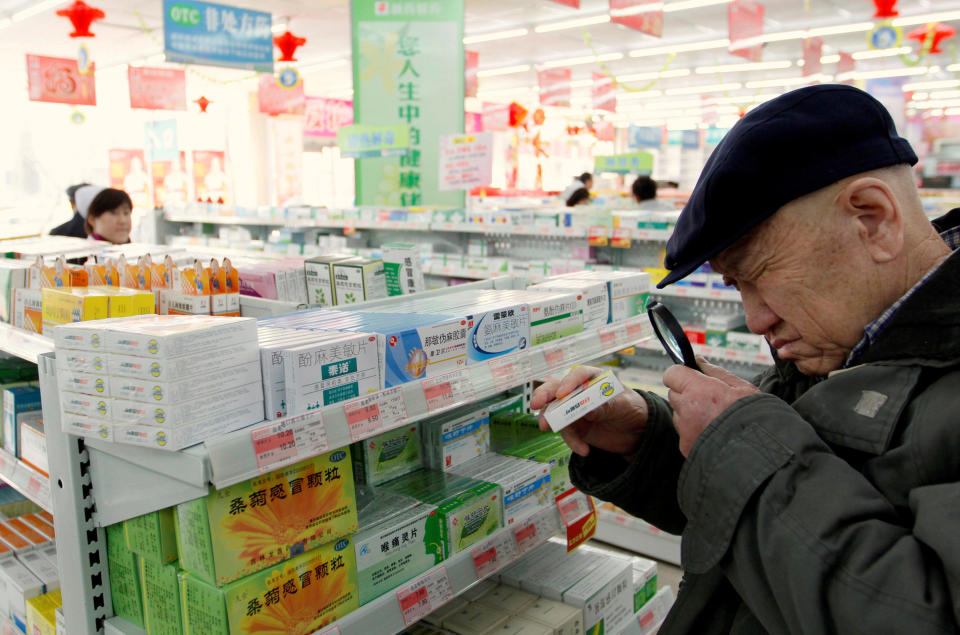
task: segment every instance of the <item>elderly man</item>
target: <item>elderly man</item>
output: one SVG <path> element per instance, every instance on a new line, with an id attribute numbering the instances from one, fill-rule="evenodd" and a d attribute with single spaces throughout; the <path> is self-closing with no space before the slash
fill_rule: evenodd
<path id="1" fill-rule="evenodd" d="M 907 142 L 898 136 L 888 112 L 871 96 L 849 86 L 806 87 L 763 104 L 738 122 L 711 156 L 667 246 L 667 264 L 671 271 L 660 287 L 682 278 L 707 261 L 741 292 L 749 329 L 765 337 L 779 360 L 753 385 L 701 360 L 704 374 L 676 365 L 663 374 L 670 403 L 647 393 L 628 393 L 563 430 L 575 454 L 570 471 L 578 487 L 682 537 L 685 582 L 661 633 L 956 633 L 960 619 L 960 315 L 960 255 L 950 255 L 960 243 L 960 216 L 956 211 L 931 224 L 925 217 L 909 166 L 918 160 Z M 538 409 L 597 371 L 583 367 L 538 389 L 531 404 Z"/>

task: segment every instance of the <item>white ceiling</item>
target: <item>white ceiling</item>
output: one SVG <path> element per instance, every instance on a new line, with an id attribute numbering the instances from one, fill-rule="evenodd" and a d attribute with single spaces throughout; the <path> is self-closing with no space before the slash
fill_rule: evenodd
<path id="1" fill-rule="evenodd" d="M 627 51 L 652 46 L 727 37 L 727 5 L 720 5 L 664 14 L 664 38 L 658 39 L 610 22 L 535 35 L 534 25 L 607 13 L 609 0 L 582 0 L 579 11 L 548 0 L 466 0 L 465 32 L 469 35 L 522 27 L 530 29 L 529 36 L 474 44 L 467 48 L 478 51 L 481 70 L 603 53 L 624 53 L 623 59 L 607 63 L 602 69 L 617 75 L 663 70 L 669 59 L 666 55 L 630 58 Z M 162 0 L 92 0 L 89 4 L 102 8 L 108 17 L 92 27 L 97 37 L 88 44 L 100 68 L 156 55 L 162 51 Z M 350 59 L 349 1 L 345 0 L 274 0 L 255 2 L 240 0 L 230 4 L 271 12 L 275 23 L 287 23 L 292 32 L 309 40 L 297 53 L 304 65 L 330 60 Z M 777 32 L 872 20 L 873 6 L 869 0 L 766 0 L 765 33 Z M 56 7 L 0 30 L 0 63 L 20 64 L 24 53 L 74 57 L 78 43 L 68 37 L 69 21 L 55 15 Z M 800 76 L 801 68 L 795 67 L 774 71 L 696 75 L 659 80 L 657 89 Z M 322 95 L 345 91 L 352 83 L 348 64 L 304 72 L 307 94 Z M 721 49 L 678 54 L 669 64 L 669 70 L 745 61 Z M 536 85 L 534 69 L 525 72 L 480 79 L 481 93 Z M 864 51 L 868 48 L 864 32 L 824 36 L 824 53 Z M 900 0 L 899 7 L 902 16 L 960 9 L 960 0 Z M 800 39 L 767 43 L 763 60 L 797 60 L 802 56 Z M 858 62 L 858 69 L 904 68 L 899 57 Z M 0 19 L 32 5 L 41 4 L 22 0 L 0 0 Z M 602 70 L 597 63 L 573 66 L 573 80 L 590 78 L 591 72 Z M 943 66 L 955 62 L 948 52 L 926 62 Z M 244 76 L 245 72 L 209 69 L 225 78 Z M 960 28 L 960 11 L 956 11 L 954 26 Z M 587 95 L 590 88 L 576 89 L 575 94 Z M 826 65 L 823 72 L 832 73 L 833 65 Z"/>

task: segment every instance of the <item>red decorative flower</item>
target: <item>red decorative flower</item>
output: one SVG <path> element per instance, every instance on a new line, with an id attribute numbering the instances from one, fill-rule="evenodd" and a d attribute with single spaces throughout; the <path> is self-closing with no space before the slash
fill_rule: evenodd
<path id="1" fill-rule="evenodd" d="M 57 16 L 67 17 L 75 29 L 69 36 L 73 38 L 84 37 L 96 37 L 89 29 L 92 23 L 96 20 L 101 20 L 105 18 L 105 14 L 102 10 L 88 5 L 81 0 L 76 0 L 67 7 L 56 12 Z"/>
<path id="2" fill-rule="evenodd" d="M 940 43 L 944 40 L 952 37 L 956 34 L 956 30 L 951 26 L 941 23 L 931 23 L 917 28 L 908 33 L 907 37 L 918 42 L 922 48 L 926 46 L 927 38 L 931 38 L 929 53 L 934 54 L 941 53 Z"/>
<path id="3" fill-rule="evenodd" d="M 273 38 L 273 42 L 280 50 L 282 54 L 278 61 L 288 62 L 297 61 L 294 56 L 296 49 L 306 43 L 306 38 L 298 37 L 294 35 L 288 30 L 282 34 Z"/>

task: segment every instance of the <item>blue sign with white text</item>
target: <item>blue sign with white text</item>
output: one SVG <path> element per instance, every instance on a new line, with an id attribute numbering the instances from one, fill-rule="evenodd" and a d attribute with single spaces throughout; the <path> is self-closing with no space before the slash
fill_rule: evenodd
<path id="1" fill-rule="evenodd" d="M 273 72 L 273 46 L 271 30 L 271 14 L 262 12 L 193 0 L 164 0 L 164 38 L 166 61 L 248 69 L 260 72 Z"/>
<path id="2" fill-rule="evenodd" d="M 649 147 L 660 147 L 662 142 L 662 128 L 658 127 L 643 127 L 630 125 L 628 129 L 628 147 L 632 148 Z"/>
<path id="3" fill-rule="evenodd" d="M 684 130 L 682 133 L 681 143 L 683 148 L 690 149 L 696 149 L 700 147 L 700 130 Z"/>

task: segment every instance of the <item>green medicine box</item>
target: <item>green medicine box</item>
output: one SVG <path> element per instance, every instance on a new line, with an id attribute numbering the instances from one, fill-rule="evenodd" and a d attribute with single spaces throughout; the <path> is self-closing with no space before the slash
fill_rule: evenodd
<path id="1" fill-rule="evenodd" d="M 119 523 L 106 527 L 108 568 L 111 594 L 114 614 L 125 619 L 142 628 L 144 627 L 144 618 L 140 577 L 136 555 L 126 547 L 123 525 Z"/>
<path id="2" fill-rule="evenodd" d="M 179 569 L 176 564 L 163 564 L 140 557 L 139 563 L 145 630 L 151 635 L 183 635 L 183 629 L 178 580 Z"/>
<path id="3" fill-rule="evenodd" d="M 409 473 L 422 467 L 421 439 L 419 425 L 415 424 L 401 427 L 353 444 L 351 450 L 355 475 L 358 483 L 376 485 Z"/>
<path id="4" fill-rule="evenodd" d="M 123 529 L 127 548 L 141 558 L 156 563 L 170 563 L 178 560 L 175 517 L 173 508 L 168 508 L 123 521 Z"/>

